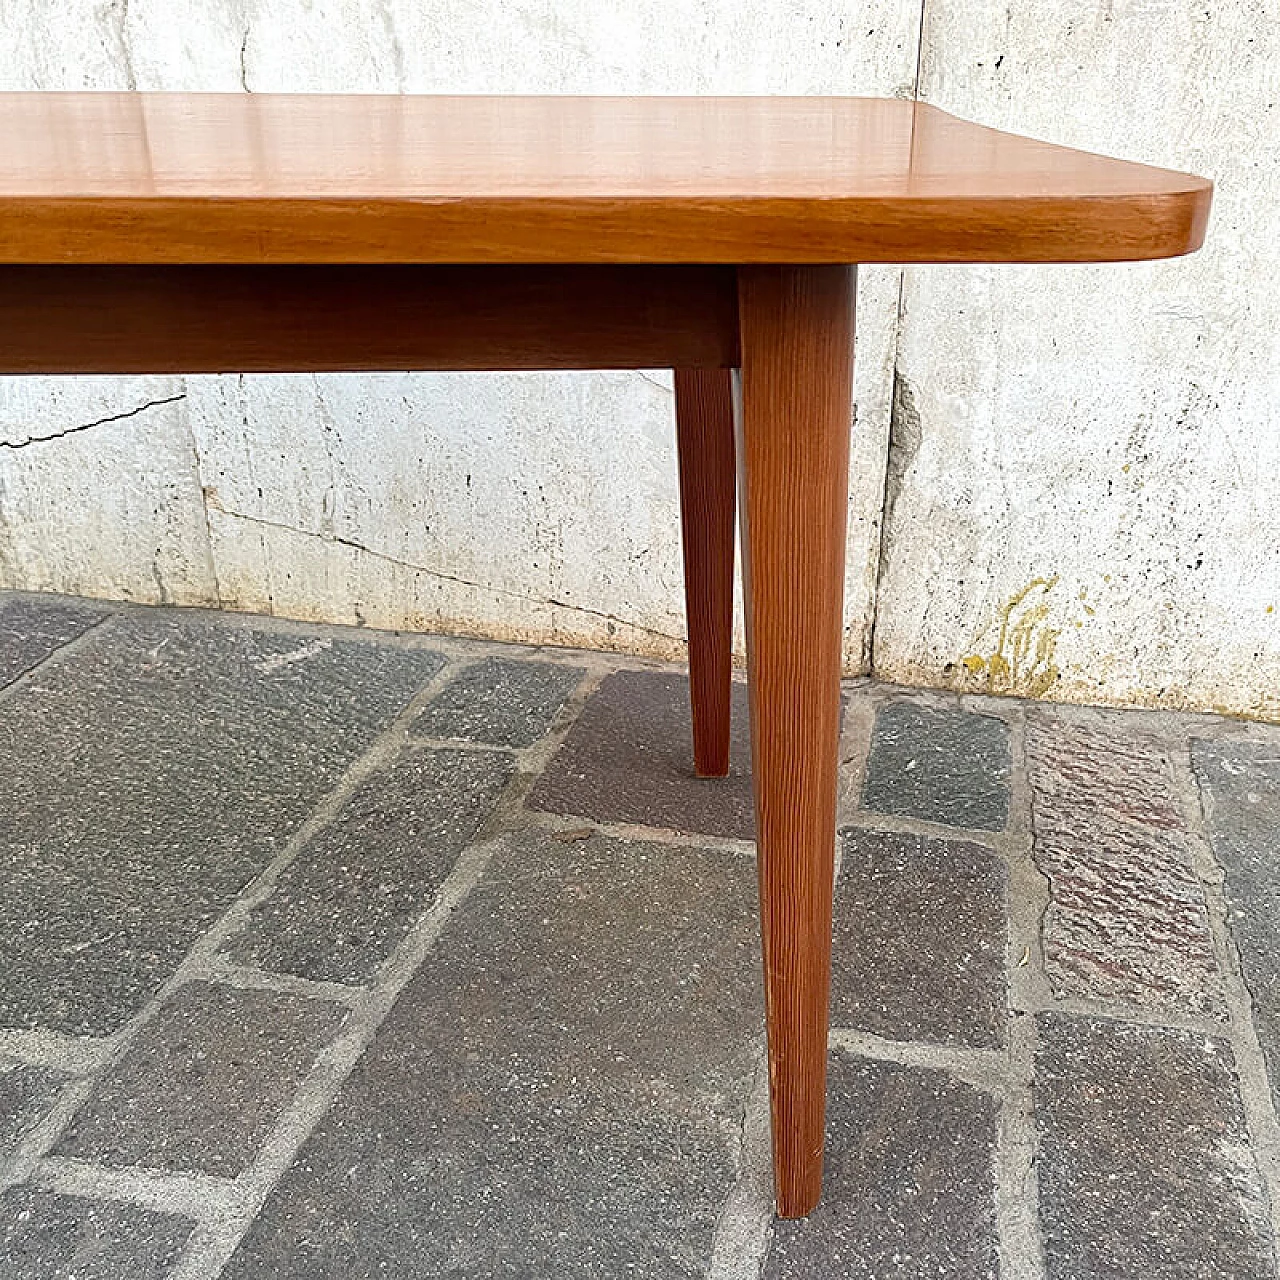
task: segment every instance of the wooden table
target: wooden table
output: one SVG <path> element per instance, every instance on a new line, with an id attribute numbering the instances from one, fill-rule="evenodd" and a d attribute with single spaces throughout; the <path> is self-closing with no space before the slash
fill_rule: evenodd
<path id="1" fill-rule="evenodd" d="M 912 102 L 850 99 L 466 98 L 116 94 L 0 94 L 0 372 L 13 373 L 670 367 L 674 368 L 696 769 L 709 776 L 727 769 L 734 505 L 741 510 L 777 1211 L 804 1216 L 819 1199 L 822 1162 L 855 263 L 1058 262 L 1160 258 L 1193 251 L 1203 239 L 1212 185 L 1192 176 L 1094 156 L 982 128 Z"/>

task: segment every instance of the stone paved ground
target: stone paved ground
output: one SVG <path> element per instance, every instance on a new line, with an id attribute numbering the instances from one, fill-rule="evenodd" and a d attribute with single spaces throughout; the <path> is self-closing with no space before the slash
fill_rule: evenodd
<path id="1" fill-rule="evenodd" d="M 13 595 L 0 598 L 0 1269 L 3 1280 L 494 1276 L 1079 1280 L 1277 1277 L 1280 1159 L 1280 729 L 1197 717 L 1076 710 L 849 684 L 844 742 L 826 1198 L 806 1223 L 772 1221 L 745 722 L 739 706 L 732 777 L 719 783 L 691 779 L 684 678 L 678 670 L 590 655 Z"/>

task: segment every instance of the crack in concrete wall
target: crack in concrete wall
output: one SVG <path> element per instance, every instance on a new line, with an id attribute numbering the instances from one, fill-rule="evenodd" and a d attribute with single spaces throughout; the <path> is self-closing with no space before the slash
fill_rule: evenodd
<path id="1" fill-rule="evenodd" d="M 882 523 L 882 555 L 887 551 L 886 545 L 892 537 L 894 512 L 905 485 L 907 477 L 923 442 L 923 425 L 913 386 L 899 371 L 895 370 L 893 381 L 893 392 Z"/>
<path id="2" fill-rule="evenodd" d="M 127 88 L 132 91 L 137 90 L 138 86 L 128 35 L 128 28 L 131 0 L 119 0 L 112 9 L 115 19 L 114 34 L 117 45 L 120 62 L 125 74 Z"/>
<path id="3" fill-rule="evenodd" d="M 18 451 L 33 445 L 47 443 L 92 430 L 98 427 L 134 418 L 151 409 L 179 402 L 186 399 L 186 392 L 171 396 L 152 400 L 126 411 L 110 415 L 42 436 L 32 436 L 20 441 L 0 440 L 0 449 Z"/>
<path id="4" fill-rule="evenodd" d="M 312 530 L 226 508 L 219 500 L 215 492 L 205 489 L 206 508 L 232 518 L 268 528 L 272 528 L 349 549 L 391 565 L 425 575 L 440 581 L 453 583 L 494 595 L 527 603 L 550 606 L 577 614 L 601 619 L 662 640 L 683 645 L 684 637 L 646 626 L 605 611 L 596 610 L 556 598 L 535 596 L 467 578 L 393 556 L 341 535 Z"/>

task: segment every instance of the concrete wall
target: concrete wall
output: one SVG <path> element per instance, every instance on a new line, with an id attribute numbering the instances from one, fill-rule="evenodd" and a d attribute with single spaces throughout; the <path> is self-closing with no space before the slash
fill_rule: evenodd
<path id="1" fill-rule="evenodd" d="M 44 443 L 0 451 L 0 585 L 223 606 L 382 626 L 450 630 L 679 656 L 684 634 L 670 375 L 648 374 L 434 375 L 0 381 L 0 438 L 19 444 L 158 402 L 155 407 Z M 919 13 L 885 0 L 849 5 L 733 4 L 649 0 L 618 13 L 604 4 L 314 1 L 134 0 L 114 4 L 0 0 L 0 88 L 117 88 L 249 91 L 912 93 L 919 40 Z M 863 272 L 857 398 L 860 428 L 850 502 L 848 601 L 850 662 L 863 663 L 872 616 L 901 271 L 880 267 Z"/>
<path id="2" fill-rule="evenodd" d="M 875 668 L 890 679 L 1081 700 L 1214 709 L 1280 719 L 1280 135 L 1280 11 L 1274 3 L 1110 0 L 1013 6 L 927 1 L 922 56 L 921 95 L 947 110 L 1061 142 L 1197 171 L 1218 182 L 1206 247 L 1191 258 L 1156 264 L 1094 267 L 912 269 L 906 272 L 887 521 L 875 635 Z"/>
<path id="3" fill-rule="evenodd" d="M 1277 395 L 1274 201 L 1280 24 L 1263 22 L 1241 1 L 1210 7 L 1153 0 L 1022 6 L 959 2 L 753 3 L 398 0 L 0 0 L 0 87 L 429 92 L 726 92 L 912 95 L 994 125 L 1209 173 L 1221 180 L 1209 251 L 1185 262 L 1142 267 L 865 270 L 861 273 L 847 612 L 847 665 L 904 680 L 1074 699 L 1207 706 L 1280 718 L 1280 662 Z M 683 630 L 669 378 L 650 374 L 0 380 L 0 585 L 269 611 L 301 617 L 467 632 L 677 655 Z"/>

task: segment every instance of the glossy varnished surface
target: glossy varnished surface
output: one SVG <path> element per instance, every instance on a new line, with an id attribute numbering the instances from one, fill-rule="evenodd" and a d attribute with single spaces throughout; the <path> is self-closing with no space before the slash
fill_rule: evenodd
<path id="1" fill-rule="evenodd" d="M 1199 178 L 1044 144 L 960 121 L 933 108 L 895 100 L 804 98 L 572 98 L 41 93 L 0 95 L 0 262 L 768 262 L 1109 260 L 1169 256 L 1196 248 L 1203 236 L 1211 185 Z"/>
<path id="2" fill-rule="evenodd" d="M 781 1217 L 805 1216 L 818 1202 L 822 1177 L 838 757 L 841 715 L 840 678 L 856 277 L 850 267 L 744 267 L 739 276 L 742 410 L 737 426 L 752 745 L 776 1200 Z"/>
<path id="3" fill-rule="evenodd" d="M 673 382 L 677 435 L 681 523 L 689 660 L 690 697 L 695 771 L 701 777 L 724 777 L 730 769 L 733 603 L 736 498 L 732 373 L 729 368 L 675 368 Z"/>

